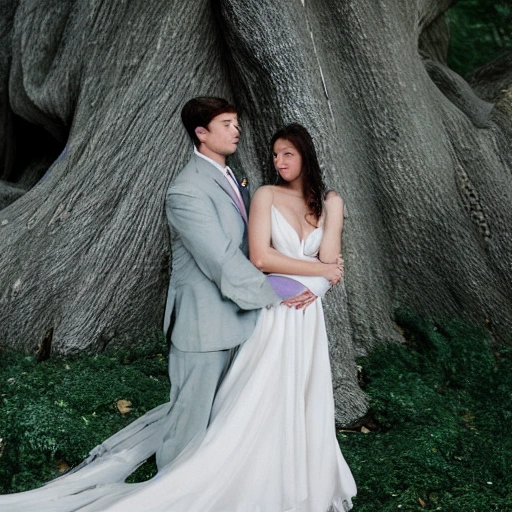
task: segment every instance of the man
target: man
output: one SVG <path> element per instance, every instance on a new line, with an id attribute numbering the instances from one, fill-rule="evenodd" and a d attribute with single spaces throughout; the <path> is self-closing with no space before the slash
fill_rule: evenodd
<path id="1" fill-rule="evenodd" d="M 226 164 L 226 157 L 236 151 L 240 135 L 236 109 L 224 99 L 211 97 L 199 97 L 188 101 L 182 109 L 182 121 L 194 144 L 194 155 L 169 188 L 166 199 L 166 211 L 169 223 L 172 248 L 172 270 L 165 315 L 164 328 L 171 341 L 169 368 L 171 383 L 171 407 L 167 420 L 163 443 L 157 454 L 157 464 L 160 469 L 173 460 L 196 434 L 207 427 L 215 394 L 238 346 L 249 338 L 254 329 L 261 308 L 282 302 L 264 275 L 248 261 L 247 216 L 249 207 L 248 194 L 242 192 L 235 178 Z M 312 293 L 307 291 L 297 297 L 284 302 L 290 306 L 303 307 L 315 299 Z"/>

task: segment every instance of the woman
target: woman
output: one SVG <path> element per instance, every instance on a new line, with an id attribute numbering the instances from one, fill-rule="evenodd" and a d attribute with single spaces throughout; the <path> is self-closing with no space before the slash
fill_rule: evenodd
<path id="1" fill-rule="evenodd" d="M 277 174 L 277 185 L 262 187 L 256 193 L 251 204 L 251 217 L 249 226 L 250 260 L 261 270 L 268 273 L 276 272 L 304 276 L 324 276 L 331 284 L 335 284 L 342 278 L 336 265 L 327 267 L 323 263 L 334 264 L 341 260 L 341 233 L 343 225 L 343 201 L 339 195 L 333 191 L 326 193 L 312 139 L 306 129 L 298 124 L 292 124 L 275 133 L 271 142 L 273 150 L 273 164 Z M 301 254 L 289 257 L 272 247 L 272 226 L 271 219 L 272 215 L 280 215 L 295 232 L 301 243 L 306 243 L 308 236 L 318 229 L 323 228 L 321 242 L 315 259 L 303 260 Z"/>
<path id="2" fill-rule="evenodd" d="M 289 308 L 283 305 L 263 310 L 254 333 L 241 348 L 216 396 L 209 428 L 192 441 L 177 459 L 149 481 L 139 484 L 123 484 L 125 477 L 153 451 L 161 416 L 159 407 L 141 418 L 99 447 L 85 466 L 36 490 L 0 498 L 1 510 L 95 511 L 246 512 L 320 512 L 349 510 L 356 488 L 352 475 L 340 452 L 334 429 L 334 409 L 326 333 L 320 296 L 343 276 L 339 261 L 344 201 L 333 191 L 326 194 L 312 140 L 305 128 L 293 123 L 277 132 L 272 139 L 273 163 L 278 175 L 278 185 L 261 187 L 254 196 L 249 227 L 250 260 L 261 270 L 272 273 L 273 284 L 283 298 L 296 295 L 306 288 L 311 292 L 305 309 Z"/>

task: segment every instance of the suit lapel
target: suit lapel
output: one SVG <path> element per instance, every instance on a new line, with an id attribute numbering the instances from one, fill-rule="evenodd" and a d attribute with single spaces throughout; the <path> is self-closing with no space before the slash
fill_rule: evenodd
<path id="1" fill-rule="evenodd" d="M 244 186 L 240 186 L 239 188 L 244 204 L 247 214 L 248 215 L 249 215 L 250 201 L 250 192 L 248 183 Z"/>
<path id="2" fill-rule="evenodd" d="M 201 158 L 194 154 L 193 159 L 195 160 L 196 168 L 198 173 L 205 175 L 211 179 L 230 197 L 241 217 L 246 223 L 246 220 L 239 210 L 237 206 L 237 199 L 233 190 L 229 184 L 226 178 L 222 175 L 220 171 L 211 164 L 205 160 Z M 246 206 L 246 210 L 248 213 L 248 209 L 246 204 L 246 200 L 242 192 L 242 197 Z"/>

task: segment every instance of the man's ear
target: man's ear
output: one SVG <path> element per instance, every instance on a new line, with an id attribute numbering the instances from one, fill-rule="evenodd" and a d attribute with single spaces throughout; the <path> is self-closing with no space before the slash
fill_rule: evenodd
<path id="1" fill-rule="evenodd" d="M 197 137 L 201 143 L 205 142 L 204 138 L 207 132 L 207 129 L 203 127 L 196 127 L 195 129 L 195 133 Z"/>

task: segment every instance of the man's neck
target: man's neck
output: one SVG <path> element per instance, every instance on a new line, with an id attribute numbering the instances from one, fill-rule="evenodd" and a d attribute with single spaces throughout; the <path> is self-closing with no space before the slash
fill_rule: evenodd
<path id="1" fill-rule="evenodd" d="M 197 147 L 198 152 L 214 161 L 223 167 L 226 167 L 226 157 L 211 150 L 203 144 L 201 144 L 198 149 Z"/>

